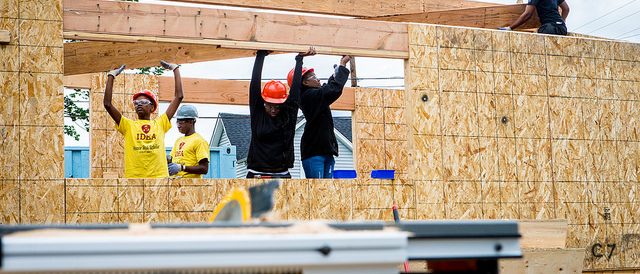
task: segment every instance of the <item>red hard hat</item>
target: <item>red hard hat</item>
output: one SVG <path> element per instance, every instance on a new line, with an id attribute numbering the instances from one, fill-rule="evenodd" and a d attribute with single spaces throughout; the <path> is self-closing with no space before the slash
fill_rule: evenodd
<path id="1" fill-rule="evenodd" d="M 284 103 L 288 99 L 288 94 L 286 86 L 282 82 L 278 81 L 271 80 L 265 84 L 261 94 L 264 101 L 269 103 L 278 104 Z"/>
<path id="2" fill-rule="evenodd" d="M 158 102 L 155 94 L 148 90 L 143 90 L 133 95 L 133 100 L 135 101 L 139 96 L 144 95 L 149 98 L 150 98 L 154 105 L 152 112 L 155 112 L 158 106 Z"/>
<path id="3" fill-rule="evenodd" d="M 287 80 L 289 87 L 291 87 L 293 79 L 293 76 L 295 68 L 294 68 L 292 69 L 291 69 L 287 76 Z M 304 68 L 303 66 L 301 75 L 303 76 L 308 72 L 314 72 L 314 69 L 312 68 Z"/>

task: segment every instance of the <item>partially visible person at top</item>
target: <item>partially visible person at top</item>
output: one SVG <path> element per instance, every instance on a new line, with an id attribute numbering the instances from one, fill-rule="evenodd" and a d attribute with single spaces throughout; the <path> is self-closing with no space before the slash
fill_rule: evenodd
<path id="1" fill-rule="evenodd" d="M 136 121 L 123 116 L 119 110 L 112 103 L 112 91 L 114 79 L 124 70 L 125 65 L 108 72 L 108 76 L 103 103 L 106 110 L 116 124 L 116 128 L 125 138 L 124 150 L 125 178 L 161 178 L 169 176 L 166 161 L 164 141 L 165 134 L 171 127 L 170 120 L 175 113 L 183 98 L 182 84 L 178 65 L 160 61 L 163 68 L 173 71 L 175 82 L 175 95 L 166 112 L 151 120 L 151 114 L 157 110 L 158 102 L 155 95 L 146 89 L 133 95 L 133 103 L 137 117 Z"/>
<path id="2" fill-rule="evenodd" d="M 509 26 L 500 28 L 500 30 L 509 30 L 516 29 L 527 21 L 537 12 L 541 25 L 538 30 L 538 33 L 561 35 L 567 35 L 567 28 L 565 22 L 570 10 L 566 0 L 529 0 L 524 11 L 516 21 Z M 558 8 L 562 9 L 560 13 Z"/>
<path id="3" fill-rule="evenodd" d="M 247 178 L 292 178 L 288 169 L 293 167 L 294 159 L 294 138 L 300 99 L 300 88 L 302 61 L 305 56 L 315 55 L 315 50 L 312 46 L 307 52 L 298 54 L 295 58 L 296 62 L 292 88 L 287 92 L 286 85 L 278 81 L 268 81 L 261 90 L 262 70 L 265 57 L 271 52 L 264 50 L 257 51 L 249 90 L 249 101 L 251 124 L 251 138 L 247 160 Z"/>
<path id="4" fill-rule="evenodd" d="M 326 84 L 321 84 L 315 73 L 313 68 L 302 68 L 301 97 L 300 108 L 304 115 L 306 122 L 300 145 L 302 163 L 306 178 L 333 178 L 333 172 L 335 164 L 334 156 L 338 156 L 338 145 L 334 131 L 334 124 L 330 106 L 334 102 L 342 95 L 344 86 L 348 79 L 350 71 L 346 68 L 346 64 L 351 60 L 351 56 L 343 56 L 340 61 L 340 65 L 335 67 L 335 71 Z M 294 70 L 292 69 L 289 73 L 287 78 L 289 85 L 293 87 L 293 80 Z"/>
<path id="5" fill-rule="evenodd" d="M 182 105 L 178 110 L 176 115 L 178 131 L 184 135 L 176 140 L 170 154 L 170 159 L 168 165 L 169 175 L 178 178 L 202 178 L 204 174 L 208 173 L 210 151 L 209 145 L 201 135 L 195 132 L 195 124 L 198 117 L 197 109 L 191 105 Z"/>

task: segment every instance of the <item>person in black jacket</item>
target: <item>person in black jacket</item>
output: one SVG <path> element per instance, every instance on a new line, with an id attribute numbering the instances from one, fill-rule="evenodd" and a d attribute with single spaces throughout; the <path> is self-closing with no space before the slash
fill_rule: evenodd
<path id="1" fill-rule="evenodd" d="M 541 33 L 557 35 L 567 35 L 567 28 L 565 22 L 569 12 L 569 6 L 565 0 L 529 0 L 525 8 L 525 10 L 517 20 L 512 24 L 510 26 L 499 28 L 501 30 L 510 30 L 515 29 L 523 24 L 527 21 L 537 12 L 541 25 L 538 30 L 538 33 Z M 560 14 L 558 7 L 561 11 Z"/>
<path id="2" fill-rule="evenodd" d="M 334 132 L 334 125 L 330 105 L 334 102 L 341 96 L 345 83 L 347 82 L 350 71 L 346 68 L 346 64 L 351 60 L 351 56 L 343 56 L 340 61 L 340 66 L 335 67 L 335 73 L 329 78 L 328 83 L 322 85 L 316 76 L 313 69 L 302 68 L 301 96 L 300 107 L 306 120 L 306 124 L 304 130 L 301 141 L 301 154 L 302 164 L 307 178 L 332 178 L 335 162 L 334 155 L 338 157 L 338 146 Z M 295 87 L 296 84 L 293 78 L 294 72 L 293 68 L 289 73 L 288 80 L 290 86 Z"/>
<path id="3" fill-rule="evenodd" d="M 295 129 L 300 100 L 300 88 L 302 61 L 305 56 L 315 55 L 315 50 L 312 46 L 308 52 L 299 54 L 295 57 L 296 63 L 293 81 L 293 87 L 287 95 L 286 85 L 278 81 L 271 81 L 265 84 L 264 89 L 261 90 L 261 78 L 264 59 L 270 52 L 265 50 L 259 50 L 256 55 L 249 92 L 249 100 L 251 123 L 251 138 L 247 160 L 248 168 L 247 178 L 292 178 L 288 169 L 293 167 L 294 157 L 294 141 Z"/>

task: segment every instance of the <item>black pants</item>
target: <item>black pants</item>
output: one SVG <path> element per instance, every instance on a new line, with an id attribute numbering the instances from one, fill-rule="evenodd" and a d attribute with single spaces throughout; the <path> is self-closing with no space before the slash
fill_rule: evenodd
<path id="1" fill-rule="evenodd" d="M 560 22 L 554 22 L 552 23 L 546 23 L 541 26 L 538 30 L 538 33 L 550 34 L 555 35 L 567 35 L 567 29 L 565 24 Z"/>
<path id="2" fill-rule="evenodd" d="M 265 178 L 282 178 L 287 179 L 291 178 L 291 174 L 288 172 L 285 174 L 266 174 L 254 173 L 250 171 L 249 170 L 245 178 L 258 178 L 256 179 Z"/>

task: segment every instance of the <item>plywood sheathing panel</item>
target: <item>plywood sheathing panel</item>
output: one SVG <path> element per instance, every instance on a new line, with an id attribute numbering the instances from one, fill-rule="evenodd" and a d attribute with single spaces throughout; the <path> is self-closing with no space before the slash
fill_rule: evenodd
<path id="1" fill-rule="evenodd" d="M 0 222 L 4 224 L 18 224 L 20 221 L 20 210 L 19 212 L 20 204 L 20 184 L 18 180 L 12 180 L 0 179 L 0 203 L 3 207 L 0 207 Z"/>
<path id="2" fill-rule="evenodd" d="M 20 60 L 18 57 L 20 56 L 19 51 L 19 47 L 12 45 L 2 46 L 2 50 L 0 50 L 0 58 L 5 61 L 0 62 L 0 70 L 5 71 L 11 71 L 15 72 L 20 70 Z"/>
<path id="3" fill-rule="evenodd" d="M 62 47 L 63 43 L 62 28 L 62 24 L 58 21 L 27 20 L 20 20 L 19 27 L 19 44 L 22 46 L 49 47 Z"/>
<path id="4" fill-rule="evenodd" d="M 309 200 L 310 218 L 313 219 L 338 220 L 351 220 L 352 216 L 353 208 L 352 204 L 353 200 L 353 182 L 349 180 L 313 180 L 309 185 L 309 193 L 313 195 Z"/>
<path id="5" fill-rule="evenodd" d="M 64 158 L 62 126 L 20 126 L 20 179 L 60 179 L 64 177 Z"/>
<path id="6" fill-rule="evenodd" d="M 21 223 L 28 224 L 38 224 L 61 223 L 65 223 L 65 195 L 64 180 L 20 180 L 20 217 Z"/>
<path id="7" fill-rule="evenodd" d="M 16 126 L 0 126 L 0 152 L 3 155 L 0 159 L 0 165 L 5 171 L 0 173 L 0 179 L 18 179 L 20 174 L 20 127 Z"/>
<path id="8" fill-rule="evenodd" d="M 38 126 L 59 125 L 63 124 L 63 117 L 64 109 L 63 94 L 62 77 L 58 74 L 30 73 L 20 73 L 20 124 L 24 126 Z"/>

